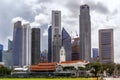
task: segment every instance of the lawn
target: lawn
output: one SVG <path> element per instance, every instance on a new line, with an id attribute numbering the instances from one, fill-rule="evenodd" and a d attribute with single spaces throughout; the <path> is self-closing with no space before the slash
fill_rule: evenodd
<path id="1" fill-rule="evenodd" d="M 97 80 L 94 78 L 0 78 L 0 80 Z"/>

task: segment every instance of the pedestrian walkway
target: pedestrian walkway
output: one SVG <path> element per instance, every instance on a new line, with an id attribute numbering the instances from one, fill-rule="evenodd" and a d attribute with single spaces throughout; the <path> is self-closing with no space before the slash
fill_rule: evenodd
<path id="1" fill-rule="evenodd" d="M 102 80 L 120 80 L 120 78 L 105 78 Z"/>

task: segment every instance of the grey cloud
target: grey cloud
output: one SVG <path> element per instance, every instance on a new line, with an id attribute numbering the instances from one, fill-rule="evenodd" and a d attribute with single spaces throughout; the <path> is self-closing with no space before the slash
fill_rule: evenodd
<path id="1" fill-rule="evenodd" d="M 77 1 L 77 0 L 76 1 L 72 0 L 70 0 L 64 5 L 70 10 L 71 14 L 71 17 L 78 17 L 79 13 L 79 8 L 80 4 L 78 3 L 81 3 Z"/>
<path id="2" fill-rule="evenodd" d="M 78 17 L 80 10 L 80 5 L 87 4 L 90 6 L 91 11 L 95 11 L 102 14 L 109 14 L 110 12 L 108 8 L 107 9 L 107 5 L 106 7 L 103 3 L 99 2 L 95 3 L 94 1 L 86 0 L 80 0 L 82 1 L 76 0 L 77 1 L 73 0 L 75 1 L 71 0 L 68 0 L 66 4 L 65 5 L 71 12 L 71 16 L 74 17 Z"/>
<path id="3" fill-rule="evenodd" d="M 103 14 L 107 14 L 110 13 L 109 8 L 108 10 L 107 5 L 106 7 L 103 3 L 99 2 L 96 3 L 92 1 L 85 1 L 87 2 L 83 2 L 89 5 L 90 7 L 90 9 Z"/>
<path id="4" fill-rule="evenodd" d="M 17 0 L 10 0 L 12 1 L 5 0 L 1 0 L 0 3 L 1 7 L 0 8 L 0 43 L 3 43 L 5 46 L 5 50 L 7 47 L 7 40 L 8 36 L 12 36 L 13 30 L 13 22 L 12 24 L 11 20 L 16 17 L 21 17 L 25 19 L 26 20 L 30 21 L 30 22 L 34 21 L 34 18 L 36 14 L 34 14 L 31 7 L 23 3 L 25 1 Z"/>
<path id="5" fill-rule="evenodd" d="M 38 3 L 43 2 L 53 2 L 53 0 L 39 0 L 37 1 Z"/>

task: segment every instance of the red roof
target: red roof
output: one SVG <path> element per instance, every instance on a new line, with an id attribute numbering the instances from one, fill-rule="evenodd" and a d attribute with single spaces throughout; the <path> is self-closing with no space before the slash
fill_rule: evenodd
<path id="1" fill-rule="evenodd" d="M 53 62 L 51 63 L 40 63 L 37 65 L 31 65 L 30 68 L 31 71 L 54 71 L 56 68 L 57 63 Z"/>

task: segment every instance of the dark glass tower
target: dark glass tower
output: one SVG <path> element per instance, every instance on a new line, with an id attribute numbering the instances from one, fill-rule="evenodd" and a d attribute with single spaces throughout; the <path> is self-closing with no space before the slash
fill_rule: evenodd
<path id="1" fill-rule="evenodd" d="M 31 47 L 32 48 L 31 51 L 31 64 L 34 65 L 38 64 L 40 61 L 40 28 L 32 28 L 32 34 Z"/>
<path id="2" fill-rule="evenodd" d="M 51 61 L 52 57 L 52 26 L 50 26 L 48 30 L 48 62 L 51 62 L 52 60 Z"/>
<path id="3" fill-rule="evenodd" d="M 64 47 L 66 54 L 66 61 L 71 61 L 71 52 L 72 54 L 71 49 L 71 38 L 67 31 L 63 28 L 62 31 L 62 46 Z"/>
<path id="4" fill-rule="evenodd" d="M 79 24 L 80 29 L 79 27 L 80 31 L 79 29 L 80 33 L 80 55 L 83 55 L 81 56 L 80 56 L 80 60 L 85 60 L 90 61 L 91 59 L 91 25 L 90 16 L 89 12 L 90 14 L 89 7 L 88 5 L 83 5 L 81 6 L 80 7 L 80 11 L 79 22 L 80 26 Z"/>
<path id="5" fill-rule="evenodd" d="M 3 45 L 0 44 L 0 62 L 2 62 L 2 57 Z"/>
<path id="6" fill-rule="evenodd" d="M 18 22 L 14 23 L 14 27 L 13 38 L 13 66 L 22 66 L 22 30 L 21 21 L 16 21 Z"/>

